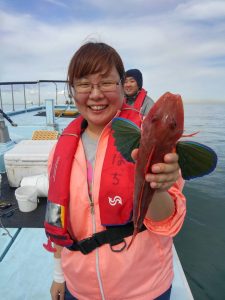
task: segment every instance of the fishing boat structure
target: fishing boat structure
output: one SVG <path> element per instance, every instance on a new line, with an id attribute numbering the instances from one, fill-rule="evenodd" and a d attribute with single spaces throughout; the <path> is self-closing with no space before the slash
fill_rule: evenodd
<path id="1" fill-rule="evenodd" d="M 70 123 L 72 119 L 77 117 L 78 112 L 65 91 L 64 103 L 59 103 L 58 96 L 59 92 L 57 84 L 65 84 L 65 81 L 59 81 L 42 80 L 35 82 L 12 82 L 0 83 L 0 102 L 1 108 L 4 112 L 4 107 L 3 89 L 6 87 L 9 94 L 11 93 L 11 110 L 5 111 L 6 114 L 12 122 L 13 126 L 11 126 L 0 113 L 0 162 L 1 184 L 1 196 L 0 201 L 5 203 L 6 207 L 0 209 L 0 267 L 1 277 L 0 286 L 1 294 L 4 295 L 4 300 L 23 299 L 41 300 L 50 299 L 49 291 L 52 279 L 53 267 L 53 263 L 52 254 L 46 251 L 42 245 L 46 240 L 43 224 L 46 204 L 46 192 L 43 194 L 39 193 L 37 207 L 29 212 L 24 212 L 19 209 L 18 202 L 15 197 L 15 190 L 20 186 L 23 179 L 40 175 L 46 176 L 47 172 L 47 158 L 51 149 L 56 142 L 58 136 L 66 126 Z M 173 246 L 174 262 L 174 279 L 171 300 L 191 300 L 193 297 L 175 249 Z M 55 95 L 50 99 L 42 99 L 41 94 L 41 86 L 46 83 L 55 85 Z M 26 87 L 37 84 L 37 96 L 36 101 L 29 101 L 27 97 L 27 92 Z M 22 103 L 24 104 L 22 108 L 16 110 L 15 87 L 18 90 L 19 85 L 23 95 Z M 35 137 L 34 133 L 39 134 L 42 133 L 56 133 L 54 137 Z"/>

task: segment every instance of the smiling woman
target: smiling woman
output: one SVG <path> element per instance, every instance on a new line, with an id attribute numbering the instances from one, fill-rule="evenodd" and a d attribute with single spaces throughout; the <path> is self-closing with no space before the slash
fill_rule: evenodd
<path id="1" fill-rule="evenodd" d="M 123 89 L 120 83 L 122 81 L 118 77 L 118 73 L 114 66 L 110 72 L 105 76 L 100 73 L 93 74 L 87 75 L 77 82 L 74 79 L 74 97 L 77 108 L 83 116 L 88 122 L 88 126 L 87 130 L 94 135 L 100 135 L 103 129 L 111 120 L 121 108 L 123 103 Z"/>
<path id="2" fill-rule="evenodd" d="M 111 120 L 122 106 L 124 97 L 122 83 L 124 79 L 124 68 L 123 63 L 120 57 L 112 47 L 107 46 L 103 43 L 99 43 L 99 48 L 96 52 L 93 42 L 83 46 L 76 52 L 71 61 L 68 72 L 69 89 L 73 96 L 78 109 L 83 116 L 88 122 L 88 132 L 94 136 L 100 135 L 103 129 Z"/>
<path id="3" fill-rule="evenodd" d="M 58 299 L 59 293 L 63 300 L 65 290 L 65 299 L 115 299 L 120 300 L 169 299 L 173 277 L 172 238 L 180 229 L 185 215 L 185 199 L 181 192 L 182 182 L 179 173 L 178 156 L 174 153 L 165 156 L 163 161 L 157 164 L 153 164 L 151 171 L 155 175 L 146 174 L 146 184 L 154 187 L 158 191 L 154 195 L 145 218 L 143 227 L 138 234 L 134 244 L 128 250 L 127 246 L 130 242 L 134 227 L 132 222 L 135 164 L 124 160 L 116 148 L 112 127 L 112 121 L 115 116 L 122 117 L 134 122 L 138 126 L 142 126 L 142 119 L 138 111 L 124 103 L 123 81 L 125 72 L 122 60 L 116 50 L 107 44 L 88 42 L 82 46 L 73 56 L 68 69 L 68 80 L 69 90 L 81 115 L 69 124 L 60 137 L 49 161 L 50 169 L 49 190 L 45 226 L 49 242 L 44 246 L 49 250 L 55 252 L 55 272 L 51 290 L 52 300 Z M 138 152 L 136 148 L 132 154 L 134 160 Z M 86 286 L 86 282 L 90 282 L 88 290 Z"/>

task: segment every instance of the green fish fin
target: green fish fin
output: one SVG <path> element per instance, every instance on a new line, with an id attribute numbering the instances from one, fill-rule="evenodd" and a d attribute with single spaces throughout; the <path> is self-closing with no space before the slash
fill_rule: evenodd
<path id="1" fill-rule="evenodd" d="M 217 156 L 214 150 L 207 146 L 193 141 L 179 141 L 176 146 L 176 150 L 179 156 L 179 164 L 181 169 L 182 177 L 186 180 L 192 179 L 197 177 L 201 177 L 210 173 L 216 168 L 217 162 Z"/>
<path id="2" fill-rule="evenodd" d="M 131 156 L 131 154 L 132 150 L 139 147 L 141 132 L 140 128 L 134 123 L 124 118 L 121 118 L 117 117 L 119 118 L 114 118 L 112 122 L 113 135 L 115 139 L 115 144 L 117 148 L 117 149 L 126 160 L 130 162 L 134 162 Z"/>

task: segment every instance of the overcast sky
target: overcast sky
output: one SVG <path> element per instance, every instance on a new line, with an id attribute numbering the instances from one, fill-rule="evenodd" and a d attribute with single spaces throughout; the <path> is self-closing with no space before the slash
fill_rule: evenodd
<path id="1" fill-rule="evenodd" d="M 221 101 L 225 103 L 225 0 L 186 0 L 181 1 L 169 0 L 70 0 L 0 0 L 0 81 L 22 81 L 52 79 L 65 80 L 69 61 L 73 54 L 85 41 L 92 39 L 105 42 L 116 48 L 123 60 L 126 69 L 133 68 L 138 68 L 142 71 L 144 79 L 144 86 L 148 91 L 149 95 L 155 100 L 166 91 L 182 94 L 184 102 L 193 101 Z"/>

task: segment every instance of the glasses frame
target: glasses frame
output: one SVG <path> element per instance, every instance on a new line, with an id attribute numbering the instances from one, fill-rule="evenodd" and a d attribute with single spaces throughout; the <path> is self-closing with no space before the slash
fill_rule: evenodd
<path id="1" fill-rule="evenodd" d="M 87 84 L 90 84 L 90 89 L 91 87 L 90 91 L 82 92 L 76 90 L 76 83 L 74 83 L 73 88 L 73 92 L 74 92 L 73 94 L 77 93 L 78 94 L 90 94 L 95 86 L 99 87 L 98 88 L 101 92 L 102 93 L 112 92 L 116 90 L 116 88 L 112 90 L 105 91 L 101 89 L 101 83 L 104 83 L 104 81 L 100 82 L 96 84 L 87 82 L 89 83 Z M 115 87 L 120 85 L 122 83 L 122 79 L 121 77 L 119 81 L 112 81 L 114 80 L 110 81 L 115 84 Z"/>

